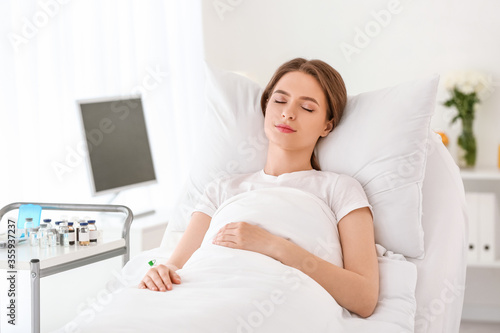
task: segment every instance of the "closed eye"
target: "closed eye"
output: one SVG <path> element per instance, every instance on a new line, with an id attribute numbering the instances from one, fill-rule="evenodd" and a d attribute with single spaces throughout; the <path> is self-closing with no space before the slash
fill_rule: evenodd
<path id="1" fill-rule="evenodd" d="M 307 107 L 302 107 L 303 109 L 309 112 L 313 112 L 313 110 L 311 109 L 305 108 Z"/>
<path id="2" fill-rule="evenodd" d="M 283 104 L 287 102 L 283 101 L 275 100 L 275 103 Z"/>

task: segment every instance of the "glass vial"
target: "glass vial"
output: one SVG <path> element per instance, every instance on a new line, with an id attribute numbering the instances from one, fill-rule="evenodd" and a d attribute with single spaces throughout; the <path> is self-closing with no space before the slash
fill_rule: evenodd
<path id="1" fill-rule="evenodd" d="M 39 244 L 40 248 L 47 248 L 48 244 L 47 225 L 44 223 L 42 223 L 38 232 L 38 234 Z"/>
<path id="2" fill-rule="evenodd" d="M 51 219 L 45 219 L 42 221 L 46 224 L 47 230 L 48 230 L 53 228 L 53 224 L 51 223 Z"/>
<path id="3" fill-rule="evenodd" d="M 26 238 L 29 239 L 30 239 L 30 233 L 33 228 L 34 228 L 33 219 L 31 218 L 26 218 L 25 224 L 24 227 L 26 234 Z"/>
<path id="4" fill-rule="evenodd" d="M 80 222 L 82 222 L 82 220 L 75 216 L 74 215 L 73 220 L 77 222 L 74 222 L 75 236 L 76 244 L 78 244 L 79 240 Z"/>
<path id="5" fill-rule="evenodd" d="M 75 230 L 73 226 L 73 222 L 68 222 L 68 236 L 69 240 L 68 241 L 69 245 L 75 245 Z"/>
<path id="6" fill-rule="evenodd" d="M 61 221 L 56 221 L 55 224 L 55 229 L 56 241 L 56 245 L 62 245 L 61 240 Z"/>
<path id="7" fill-rule="evenodd" d="M 48 228 L 47 233 L 48 246 L 53 247 L 57 246 L 57 235 L 55 231 L 55 229 L 49 229 Z"/>
<path id="8" fill-rule="evenodd" d="M 79 235 L 79 245 L 82 246 L 87 246 L 90 244 L 89 231 L 88 223 L 86 222 L 80 222 Z"/>
<path id="9" fill-rule="evenodd" d="M 98 233 L 95 223 L 95 220 L 89 220 L 88 223 L 89 235 L 89 239 L 92 244 L 96 244 L 97 243 Z"/>
<path id="10" fill-rule="evenodd" d="M 38 247 L 39 243 L 38 235 L 39 227 L 35 228 L 29 228 L 28 230 L 29 236 L 29 240 L 30 246 L 34 247 Z"/>
<path id="11" fill-rule="evenodd" d="M 52 220 L 50 219 L 43 219 L 44 223 L 48 226 L 46 226 L 46 230 L 47 240 L 48 246 L 56 246 L 57 244 L 57 234 L 56 229 L 52 223 Z"/>
<path id="12" fill-rule="evenodd" d="M 60 245 L 67 247 L 70 245 L 69 230 L 67 223 L 63 222 L 61 222 L 60 225 Z"/>

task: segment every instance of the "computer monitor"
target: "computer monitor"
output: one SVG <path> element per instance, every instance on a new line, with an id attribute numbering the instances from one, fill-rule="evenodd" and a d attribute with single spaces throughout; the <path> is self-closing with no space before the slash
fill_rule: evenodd
<path id="1" fill-rule="evenodd" d="M 88 150 L 87 161 L 90 176 L 93 195 L 118 192 L 130 188 L 157 183 L 148 136 L 142 103 L 140 95 L 114 98 L 105 98 L 77 101 L 81 117 L 84 135 Z"/>

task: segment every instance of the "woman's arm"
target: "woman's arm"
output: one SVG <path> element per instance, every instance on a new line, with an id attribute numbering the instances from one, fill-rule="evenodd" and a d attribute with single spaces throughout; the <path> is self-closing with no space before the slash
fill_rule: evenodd
<path id="1" fill-rule="evenodd" d="M 211 221 L 211 217 L 201 212 L 193 213 L 190 221 L 184 233 L 166 264 L 176 265 L 180 270 L 195 251 L 199 248 L 208 229 Z"/>
<path id="2" fill-rule="evenodd" d="M 138 287 L 142 289 L 147 288 L 156 291 L 164 291 L 172 289 L 172 283 L 181 284 L 180 277 L 174 272 L 183 266 L 195 251 L 199 248 L 208 229 L 211 221 L 211 217 L 201 212 L 194 212 L 192 216 L 187 228 L 173 252 L 168 261 L 164 264 L 153 267 L 149 270 L 140 283 Z"/>
<path id="3" fill-rule="evenodd" d="M 297 268 L 315 280 L 329 292 L 341 306 L 363 317 L 367 317 L 372 314 L 377 304 L 379 291 L 379 275 L 374 236 L 372 217 L 368 208 L 361 208 L 351 212 L 339 221 L 338 226 L 343 255 L 344 269 L 332 264 L 316 256 L 296 245 L 284 239 L 280 240 L 281 246 L 277 247 L 275 253 L 276 259 L 287 265 Z"/>
<path id="4" fill-rule="evenodd" d="M 344 268 L 339 267 L 316 256 L 297 245 L 283 238 L 272 234 L 257 226 L 243 222 L 231 223 L 222 228 L 214 240 L 215 244 L 258 252 L 269 256 L 289 266 L 299 269 L 317 282 L 334 297 L 338 304 L 362 317 L 367 317 L 372 314 L 378 301 L 379 285 L 378 263 L 376 255 L 372 217 L 369 208 L 361 208 L 351 212 L 339 221 L 338 226 L 343 255 Z"/>

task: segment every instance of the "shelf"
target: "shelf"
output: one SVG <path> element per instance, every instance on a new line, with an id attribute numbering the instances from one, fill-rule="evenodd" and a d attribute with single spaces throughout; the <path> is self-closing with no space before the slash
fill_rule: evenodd
<path id="1" fill-rule="evenodd" d="M 471 169 L 461 170 L 461 176 L 463 180 L 500 180 L 500 169 L 494 168 L 475 168 Z"/>
<path id="2" fill-rule="evenodd" d="M 125 239 L 107 239 L 105 238 L 103 243 L 84 247 L 76 245 L 65 247 L 59 245 L 55 247 L 48 247 L 45 249 L 41 249 L 38 247 L 30 247 L 28 243 L 24 242 L 16 247 L 16 270 L 30 270 L 30 261 L 32 258 L 36 258 L 40 260 L 40 269 L 44 269 L 66 264 L 75 261 L 120 249 L 125 248 Z M 6 249 L 1 249 L 0 253 L 2 256 L 0 260 L 0 269 L 7 269 L 7 260 Z"/>
<path id="3" fill-rule="evenodd" d="M 495 261 L 493 262 L 473 262 L 475 263 L 469 262 L 467 263 L 467 267 L 474 268 L 500 268 L 500 261 Z"/>

